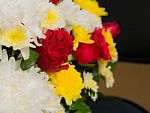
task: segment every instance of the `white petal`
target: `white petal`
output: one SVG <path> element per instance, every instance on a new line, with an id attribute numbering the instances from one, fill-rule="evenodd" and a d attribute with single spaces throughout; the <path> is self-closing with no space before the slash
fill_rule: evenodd
<path id="1" fill-rule="evenodd" d="M 2 58 L 2 45 L 0 45 L 0 61 Z"/>
<path id="2" fill-rule="evenodd" d="M 22 55 L 25 61 L 26 60 L 29 58 L 29 52 L 30 54 L 29 47 L 24 48 L 20 49 Z"/>
<path id="3" fill-rule="evenodd" d="M 2 51 L 2 62 L 4 62 L 8 61 L 8 57 L 7 52 L 5 49 Z"/>
<path id="4" fill-rule="evenodd" d="M 55 95 L 55 90 L 53 85 L 48 84 L 48 79 L 46 79 L 46 81 L 44 76 L 49 76 L 45 73 L 46 74 L 41 73 L 37 73 L 37 71 L 40 69 L 32 67 L 28 70 L 25 71 L 19 70 L 15 68 L 16 62 L 14 58 L 12 56 L 8 62 L 8 60 L 4 62 L 0 62 L 0 92 L 3 92 L 1 93 L 0 94 L 0 112 L 3 113 L 44 113 L 41 111 L 45 110 L 43 111 L 47 110 L 47 113 L 55 113 L 60 110 L 63 110 L 61 105 L 60 103 L 60 99 L 62 99 Z M 7 53 L 5 49 L 3 53 Z"/>
<path id="5" fill-rule="evenodd" d="M 16 66 L 16 63 L 14 57 L 11 57 L 9 60 L 9 67 L 11 67 L 10 70 L 11 68 L 10 73 L 11 73 L 15 70 Z"/>
<path id="6" fill-rule="evenodd" d="M 90 12 L 85 10 L 81 10 L 79 5 L 75 4 L 72 0 L 64 0 L 59 4 L 58 5 L 58 6 L 64 13 L 67 25 L 67 30 L 73 26 L 77 25 L 81 25 L 85 28 L 89 30 L 91 32 L 93 32 L 94 31 L 96 27 L 98 27 L 102 28 L 102 25 L 101 18 L 99 18 L 95 15 L 90 13 Z"/>
<path id="7" fill-rule="evenodd" d="M 108 61 L 103 60 L 99 60 L 98 63 L 99 67 L 99 71 L 100 75 L 101 75 L 105 78 L 106 86 L 107 88 L 111 88 L 112 87 L 114 83 L 114 79 L 113 74 L 111 71 L 111 66 L 106 66 L 108 65 Z"/>

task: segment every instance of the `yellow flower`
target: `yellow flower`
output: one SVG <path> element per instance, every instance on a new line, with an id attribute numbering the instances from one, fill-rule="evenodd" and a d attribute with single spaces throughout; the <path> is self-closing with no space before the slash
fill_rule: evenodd
<path id="1" fill-rule="evenodd" d="M 99 5 L 97 1 L 95 0 L 72 0 L 79 5 L 80 5 L 81 8 L 85 10 L 87 10 L 91 13 L 97 15 L 99 17 L 103 16 L 107 16 L 108 14 L 109 13 L 105 12 L 105 8 L 99 7 Z"/>
<path id="2" fill-rule="evenodd" d="M 65 98 L 67 105 L 71 105 L 73 100 L 74 101 L 75 101 L 82 96 L 80 95 L 81 91 L 84 87 L 83 83 L 82 82 L 81 74 L 75 70 L 73 65 L 70 65 L 68 70 L 62 70 L 60 71 L 49 75 L 51 79 L 51 82 L 50 83 L 54 84 L 55 88 L 55 90 L 56 94 L 60 96 Z"/>
<path id="3" fill-rule="evenodd" d="M 114 79 L 113 74 L 110 69 L 111 69 L 111 66 L 106 66 L 108 65 L 108 61 L 104 60 L 98 60 L 99 71 L 99 75 L 100 74 L 105 78 L 106 84 L 107 89 L 108 88 L 112 87 L 114 83 Z"/>
<path id="4" fill-rule="evenodd" d="M 109 44 L 108 49 L 109 47 L 110 54 L 112 58 L 113 63 L 114 62 L 117 61 L 118 57 L 118 53 L 115 47 L 115 43 L 114 43 L 112 35 L 110 31 L 108 30 L 106 31 L 103 29 L 102 33 L 105 38 L 106 42 Z"/>
<path id="5" fill-rule="evenodd" d="M 76 50 L 78 48 L 79 42 L 89 44 L 91 44 L 95 42 L 91 39 L 89 38 L 91 38 L 91 34 L 89 34 L 89 31 L 84 28 L 80 25 L 76 26 L 74 26 L 72 30 L 72 31 L 74 38 L 74 46 L 73 50 Z"/>

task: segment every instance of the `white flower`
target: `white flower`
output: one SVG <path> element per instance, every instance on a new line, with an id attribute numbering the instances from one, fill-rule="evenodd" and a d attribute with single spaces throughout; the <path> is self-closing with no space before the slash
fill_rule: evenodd
<path id="1" fill-rule="evenodd" d="M 110 69 L 111 69 L 111 66 L 106 66 L 108 65 L 108 61 L 103 60 L 99 60 L 98 62 L 99 68 L 99 73 L 105 78 L 106 84 L 107 89 L 108 88 L 113 87 L 114 81 L 113 73 L 112 73 Z"/>
<path id="2" fill-rule="evenodd" d="M 0 0 L 0 8 L 1 6 L 0 15 L 0 24 L 10 21 L 8 22 L 12 22 L 12 25 L 14 20 L 20 22 L 21 23 L 22 18 L 23 20 L 23 12 L 20 6 L 21 2 L 23 2 L 23 0 Z"/>
<path id="3" fill-rule="evenodd" d="M 99 27 L 97 28 L 102 28 L 102 22 L 100 17 L 99 19 L 96 15 L 92 14 L 89 12 L 85 10 L 80 10 L 78 13 L 77 19 L 78 17 L 78 23 L 77 21 L 76 25 L 79 24 L 86 28 L 87 29 L 91 32 L 92 32 L 96 29 L 95 28 Z"/>
<path id="4" fill-rule="evenodd" d="M 55 95 L 54 92 L 54 88 L 53 86 L 48 84 L 48 76 L 44 73 L 38 73 L 39 69 L 37 68 L 32 67 L 31 69 L 24 71 L 21 70 L 19 65 L 18 65 L 13 57 L 8 60 L 8 58 L 6 52 L 7 51 L 3 51 L 2 61 L 0 63 L 0 109 L 0 113 L 43 113 L 43 111 L 54 113 L 60 110 L 62 110 L 62 108 L 60 104 L 60 98 Z"/>
<path id="5" fill-rule="evenodd" d="M 67 30 L 71 30 L 71 28 L 72 26 L 81 25 L 85 28 L 89 30 L 91 32 L 93 32 L 94 31 L 96 27 L 100 27 L 101 29 L 102 25 L 101 18 L 96 17 L 94 14 L 92 14 L 89 12 L 85 10 L 80 10 L 80 6 L 76 4 L 73 2 L 71 1 L 73 0 L 63 0 L 62 3 L 61 1 L 59 5 L 58 3 L 59 10 L 60 8 L 63 12 L 65 16 L 67 26 L 66 27 Z"/>
<path id="6" fill-rule="evenodd" d="M 23 0 L 1 0 L 0 3 L 1 10 L 0 11 L 0 46 L 3 45 L 7 47 L 8 47 L 12 46 L 14 50 L 20 50 L 24 59 L 28 59 L 29 55 L 29 47 L 35 48 L 34 47 L 36 46 L 30 43 L 32 42 L 36 42 L 37 39 L 35 35 L 31 32 L 30 31 L 27 27 L 22 24 L 22 21 L 24 17 L 23 12 L 23 11 L 20 5 Z M 0 49 L 0 53 L 1 55 L 1 51 Z M 37 42 L 36 44 L 38 45 Z M 0 58 L 1 60 L 1 56 Z"/>
<path id="7" fill-rule="evenodd" d="M 20 25 L 16 22 L 15 24 L 15 20 L 13 24 L 12 23 L 8 23 L 8 22 L 4 24 L 3 22 L 3 29 L 0 30 L 0 45 L 5 45 L 6 47 L 10 47 L 12 46 L 14 50 L 18 50 L 16 49 L 20 50 L 23 56 L 23 57 L 25 60 L 28 59 L 29 55 L 29 47 L 35 48 L 34 47 L 36 46 L 30 43 L 35 41 L 34 36 L 31 32 L 29 32 L 27 28 L 24 25 L 20 24 Z"/>
<path id="8" fill-rule="evenodd" d="M 65 21 L 63 15 L 63 14 L 54 4 L 50 3 L 49 4 L 49 0 L 0 0 L 0 8 L 1 6 L 0 15 L 0 27 L 2 30 L 2 26 L 1 24 L 5 23 L 10 22 L 13 24 L 14 21 L 16 21 L 20 24 L 22 23 L 35 35 L 41 38 L 44 38 L 45 36 L 43 33 L 43 29 L 52 29 L 62 28 L 66 26 Z"/>
<path id="9" fill-rule="evenodd" d="M 3 45 L 7 47 L 11 47 L 12 46 L 14 50 L 18 50 L 17 49 L 21 51 L 22 55 L 25 60 L 29 58 L 29 47 L 30 47 L 34 48 L 36 44 L 38 46 L 40 45 L 37 41 L 37 36 L 40 38 L 44 38 L 45 36 L 42 32 L 46 29 L 50 29 L 55 30 L 53 29 L 62 28 L 66 26 L 65 21 L 62 12 L 53 4 L 48 2 L 50 1 L 46 0 L 0 0 L 0 8 L 1 6 L 0 15 L 0 45 Z M 34 41 L 35 45 L 34 45 L 30 43 Z"/>
<path id="10" fill-rule="evenodd" d="M 66 24 L 65 23 L 64 17 L 62 11 L 57 8 L 59 7 L 57 7 L 51 3 L 49 3 L 48 5 L 47 3 L 47 7 L 45 3 L 44 7 L 45 9 L 44 13 L 40 13 L 43 14 L 44 14 L 44 18 L 43 21 L 42 19 L 40 23 L 41 27 L 54 30 L 58 28 L 64 28 Z"/>
<path id="11" fill-rule="evenodd" d="M 92 73 L 86 72 L 88 73 L 84 72 L 83 71 L 84 85 L 86 89 L 90 89 L 95 92 L 95 95 L 91 95 L 90 93 L 87 95 L 92 96 L 90 97 L 94 100 L 92 101 L 96 101 L 96 100 L 98 96 L 98 94 L 97 96 L 99 86 L 98 86 L 96 81 L 92 79 L 94 78 L 93 77 Z"/>
<path id="12" fill-rule="evenodd" d="M 46 36 L 43 36 L 42 30 L 45 28 L 47 29 L 51 29 L 53 30 L 58 28 L 62 28 L 65 27 L 66 23 L 65 25 L 65 21 L 63 15 L 63 14 L 58 8 L 58 7 L 46 0 L 26 0 L 22 7 L 23 7 L 23 8 L 25 12 L 24 11 L 24 16 L 23 23 L 39 37 L 42 38 Z"/>

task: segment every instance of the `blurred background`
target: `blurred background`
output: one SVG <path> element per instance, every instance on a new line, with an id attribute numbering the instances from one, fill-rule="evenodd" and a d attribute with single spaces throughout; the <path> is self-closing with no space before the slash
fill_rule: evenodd
<path id="1" fill-rule="evenodd" d="M 104 6 L 109 13 L 109 16 L 103 18 L 103 21 L 111 21 L 115 20 L 120 24 L 121 32 L 121 34 L 114 40 L 117 42 L 117 46 L 119 54 L 119 61 L 117 66 L 114 72 L 115 80 L 115 84 L 113 88 L 112 89 L 108 89 L 106 88 L 104 83 L 100 83 L 100 91 L 107 95 L 115 96 L 124 98 L 132 101 L 138 104 L 147 110 L 150 111 L 150 13 L 149 0 L 141 0 L 143 1 L 137 0 L 99 0 L 101 6 Z"/>

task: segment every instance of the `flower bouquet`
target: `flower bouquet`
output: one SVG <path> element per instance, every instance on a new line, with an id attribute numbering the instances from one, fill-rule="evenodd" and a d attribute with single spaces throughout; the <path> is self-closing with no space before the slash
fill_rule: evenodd
<path id="1" fill-rule="evenodd" d="M 119 25 L 115 22 L 102 23 L 102 16 L 106 16 L 108 15 L 104 8 L 99 6 L 98 2 L 95 0 L 26 0 L 0 0 L 0 5 L 1 9 L 0 14 L 0 83 L 0 113 L 62 113 L 70 111 L 74 111 L 78 113 L 87 113 L 91 112 L 90 108 L 85 103 L 86 98 L 91 98 L 94 102 L 98 97 L 98 83 L 101 77 L 106 81 L 106 87 L 112 87 L 114 82 L 113 74 L 111 71 L 112 65 L 118 60 L 118 56 L 113 39 L 115 37 L 119 34 Z"/>

